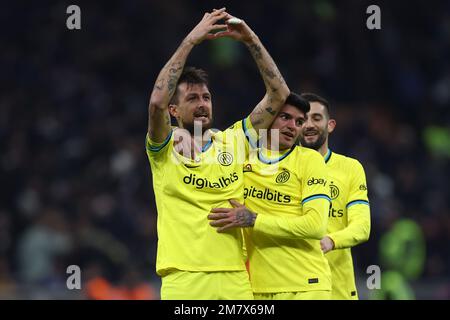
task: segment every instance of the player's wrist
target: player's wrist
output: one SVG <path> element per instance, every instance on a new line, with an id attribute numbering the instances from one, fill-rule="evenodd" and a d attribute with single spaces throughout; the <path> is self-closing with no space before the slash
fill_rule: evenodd
<path id="1" fill-rule="evenodd" d="M 329 240 L 331 245 L 331 250 L 334 250 L 335 248 L 335 243 L 332 237 L 328 235 L 326 236 Z"/>
<path id="2" fill-rule="evenodd" d="M 259 37 L 254 33 L 253 32 L 250 36 L 243 39 L 243 43 L 248 46 L 252 45 L 253 44 L 260 43 Z"/>
<path id="3" fill-rule="evenodd" d="M 182 41 L 182 45 L 190 47 L 193 47 L 201 42 L 202 41 L 198 39 L 194 39 L 193 37 L 188 36 Z"/>

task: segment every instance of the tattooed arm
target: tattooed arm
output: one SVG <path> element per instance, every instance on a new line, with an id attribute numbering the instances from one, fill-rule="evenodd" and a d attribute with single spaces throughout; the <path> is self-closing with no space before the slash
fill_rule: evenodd
<path id="1" fill-rule="evenodd" d="M 219 10 L 215 10 L 211 13 L 205 13 L 204 17 L 182 42 L 174 54 L 160 72 L 155 83 L 150 99 L 149 106 L 149 110 L 148 133 L 151 140 L 157 143 L 163 142 L 166 138 L 171 130 L 170 121 L 170 116 L 168 110 L 168 105 L 172 97 L 175 92 L 178 80 L 183 70 L 187 58 L 193 47 L 206 39 L 213 39 L 214 37 L 210 32 L 216 30 L 226 28 L 226 25 L 214 24 L 218 21 L 226 17 L 225 7 Z"/>
<path id="2" fill-rule="evenodd" d="M 292 217 L 290 216 L 283 216 L 259 215 L 251 211 L 243 205 L 234 200 L 229 200 L 234 208 L 213 208 L 208 216 L 210 221 L 210 225 L 217 228 L 217 232 L 224 232 L 232 228 L 245 227 L 249 227 L 254 228 L 254 232 L 262 233 L 274 238 L 303 239 L 312 239 L 321 240 L 325 235 L 327 224 L 327 216 L 329 205 L 328 200 L 318 199 L 315 205 L 307 208 L 304 215 Z"/>
<path id="3" fill-rule="evenodd" d="M 167 137 L 171 129 L 170 115 L 168 109 L 168 105 L 170 100 L 173 95 L 176 88 L 176 84 L 181 74 L 184 64 L 189 53 L 193 47 L 193 44 L 185 39 L 172 57 L 160 72 L 153 89 L 150 100 L 149 105 L 148 134 L 151 140 L 157 143 L 163 142 Z"/>
<path id="4" fill-rule="evenodd" d="M 262 100 L 257 105 L 251 113 L 250 118 L 253 126 L 256 130 L 269 128 L 288 96 L 290 91 L 274 61 L 257 36 L 243 20 L 238 24 L 228 24 L 227 31 L 220 32 L 216 33 L 215 37 L 229 37 L 242 42 L 247 46 L 253 57 L 257 65 L 264 82 L 266 89 L 266 93 Z M 234 17 L 227 14 L 226 20 Z"/>
<path id="5" fill-rule="evenodd" d="M 259 71 L 264 81 L 266 89 L 266 93 L 261 101 L 259 102 L 250 115 L 250 120 L 253 126 L 256 130 L 269 128 L 288 96 L 290 91 L 275 63 L 256 35 L 254 35 L 246 44 L 250 51 L 259 69 Z"/>
<path id="6" fill-rule="evenodd" d="M 257 214 L 249 210 L 245 206 L 234 200 L 230 200 L 231 205 L 232 203 L 233 208 L 213 208 L 208 216 L 211 226 L 216 227 L 218 232 L 223 232 L 227 230 L 232 228 L 245 227 L 253 227 L 257 218 Z"/>

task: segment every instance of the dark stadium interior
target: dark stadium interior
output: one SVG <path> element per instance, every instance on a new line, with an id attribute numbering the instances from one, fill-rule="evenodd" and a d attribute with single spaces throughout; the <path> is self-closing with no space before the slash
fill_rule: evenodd
<path id="1" fill-rule="evenodd" d="M 161 1 L 76 1 L 81 9 L 82 30 L 67 30 L 66 25 L 68 1 L 9 2 L 7 9 L 0 10 L 2 47 L 0 56 L 0 298 L 42 298 L 95 299 L 100 285 L 109 287 L 112 298 L 158 298 L 160 281 L 155 273 L 156 235 L 156 209 L 144 140 L 147 128 L 147 106 L 151 90 L 159 71 L 182 40 L 208 10 L 223 6 L 220 2 L 171 0 Z M 226 5 L 229 12 L 245 20 L 266 46 L 293 91 L 318 93 L 332 101 L 332 114 L 337 120 L 337 129 L 331 136 L 331 150 L 359 159 L 366 170 L 372 219 L 370 241 L 352 249 L 361 298 L 376 298 L 365 286 L 368 266 L 379 265 L 382 271 L 397 271 L 419 299 L 450 299 L 450 187 L 450 1 L 357 1 L 265 1 L 237 1 Z M 244 45 L 225 39 L 202 43 L 192 51 L 187 63 L 209 71 L 216 129 L 222 129 L 248 114 L 264 94 L 264 86 L 249 52 Z M 83 290 L 66 290 L 67 265 L 79 265 L 82 271 Z M 381 9 L 381 30 L 368 30 L 366 7 L 377 3 Z M 397 226 L 412 219 L 414 227 L 410 225 Z M 425 257 L 420 254 L 424 243 Z"/>

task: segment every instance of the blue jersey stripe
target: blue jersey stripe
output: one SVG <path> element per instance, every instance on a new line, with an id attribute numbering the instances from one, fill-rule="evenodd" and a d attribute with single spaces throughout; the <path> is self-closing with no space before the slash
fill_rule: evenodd
<path id="1" fill-rule="evenodd" d="M 249 134 L 247 132 L 246 119 L 248 118 L 246 118 L 242 120 L 242 125 L 244 133 L 249 143 L 252 148 L 256 149 L 257 147 L 254 142 L 251 138 Z"/>
<path id="2" fill-rule="evenodd" d="M 151 151 L 152 152 L 158 152 L 167 145 L 170 140 L 173 131 L 171 130 L 169 134 L 162 144 L 157 146 L 151 146 L 147 139 L 147 150 Z"/>
<path id="3" fill-rule="evenodd" d="M 362 204 L 369 205 L 369 202 L 365 200 L 355 200 L 350 202 L 345 206 L 348 208 L 353 205 L 358 204 Z"/>
<path id="4" fill-rule="evenodd" d="M 328 149 L 327 153 L 324 158 L 326 164 L 328 162 L 331 157 L 332 152 L 330 151 L 332 150 Z"/>
<path id="5" fill-rule="evenodd" d="M 302 200 L 302 204 L 303 204 L 312 200 L 319 199 L 325 199 L 331 202 L 331 198 L 328 195 L 324 194 L 315 194 L 317 195 L 312 195 Z"/>
<path id="6" fill-rule="evenodd" d="M 288 152 L 287 152 L 283 155 L 277 159 L 272 159 L 274 160 L 266 159 L 262 154 L 260 150 L 258 153 L 258 159 L 262 162 L 266 164 L 273 164 L 279 162 L 285 158 L 295 149 L 296 145 L 294 144 Z"/>
<path id="7" fill-rule="evenodd" d="M 209 148 L 212 144 L 212 140 L 211 138 L 203 148 L 202 146 L 202 152 L 204 152 L 209 149 Z"/>

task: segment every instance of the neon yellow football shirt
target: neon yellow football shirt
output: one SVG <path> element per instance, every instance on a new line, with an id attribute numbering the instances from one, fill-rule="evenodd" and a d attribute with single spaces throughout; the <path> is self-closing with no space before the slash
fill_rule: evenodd
<path id="1" fill-rule="evenodd" d="M 249 260 L 249 269 L 252 286 L 254 293 L 269 293 L 320 290 L 331 290 L 331 277 L 328 263 L 320 247 L 320 240 L 326 231 L 330 201 L 326 167 L 322 156 L 316 151 L 298 146 L 293 146 L 290 150 L 280 153 L 266 151 L 268 150 L 251 151 L 248 161 L 244 167 L 245 190 L 244 194 L 246 207 L 258 214 L 254 227 L 244 229 L 246 243 Z"/>
<path id="2" fill-rule="evenodd" d="M 162 144 L 152 143 L 147 134 L 146 143 L 146 149 L 151 168 L 156 203 L 158 214 L 157 225 L 158 239 L 156 269 L 158 274 L 163 276 L 174 269 L 189 271 L 231 271 L 246 270 L 243 249 L 243 238 L 241 229 L 235 229 L 225 233 L 218 233 L 215 228 L 210 226 L 207 217 L 213 207 L 232 207 L 227 199 L 236 199 L 242 203 L 244 190 L 243 171 L 243 161 L 248 151 L 243 128 L 245 122 L 247 127 L 252 127 L 248 117 L 244 120 L 239 121 L 225 131 L 212 133 L 210 142 L 205 146 L 198 158 L 192 160 L 179 154 L 174 148 L 174 130 Z"/>
<path id="3" fill-rule="evenodd" d="M 332 206 L 329 213 L 329 217 L 327 235 L 335 242 L 335 249 L 325 254 L 329 262 L 332 274 L 332 299 L 358 299 L 355 281 L 352 256 L 350 248 L 368 239 L 370 231 L 370 210 L 367 193 L 367 188 L 365 174 L 363 167 L 356 159 L 337 154 L 329 150 L 325 156 L 325 161 L 328 168 L 329 183 L 332 201 Z"/>

